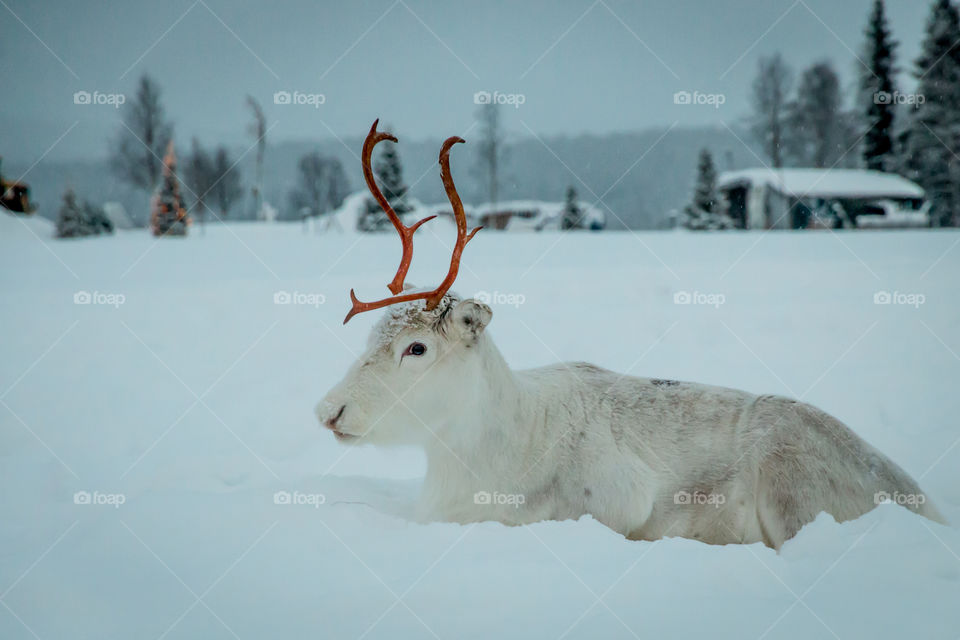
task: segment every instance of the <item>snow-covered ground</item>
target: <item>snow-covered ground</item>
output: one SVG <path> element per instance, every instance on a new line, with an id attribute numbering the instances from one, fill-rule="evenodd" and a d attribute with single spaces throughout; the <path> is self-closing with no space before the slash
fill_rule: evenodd
<path id="1" fill-rule="evenodd" d="M 760 545 L 716 547 L 681 539 L 631 543 L 589 518 L 511 529 L 495 523 L 418 525 L 406 520 L 425 464 L 416 451 L 340 447 L 314 420 L 312 406 L 344 374 L 377 314 L 364 314 L 342 327 L 350 286 L 366 299 L 385 293 L 400 251 L 395 235 L 306 235 L 298 224 L 213 226 L 185 239 L 155 240 L 142 230 L 78 241 L 54 241 L 48 223 L 0 215 L 0 487 L 0 638 L 632 638 L 958 638 L 960 622 L 960 533 L 888 504 L 841 526 L 824 514 L 777 553 Z M 466 250 L 457 291 L 488 294 L 495 313 L 489 330 L 512 366 L 530 367 L 565 359 L 587 360 L 613 370 L 798 396 L 837 416 L 913 474 L 954 526 L 960 522 L 960 337 L 960 251 L 957 232 L 506 234 L 481 232 Z M 452 228 L 439 224 L 419 231 L 410 282 L 432 285 L 445 273 Z"/>

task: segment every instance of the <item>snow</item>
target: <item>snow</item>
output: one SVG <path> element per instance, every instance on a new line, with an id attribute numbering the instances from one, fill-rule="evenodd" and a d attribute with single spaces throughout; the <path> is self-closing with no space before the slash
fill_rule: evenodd
<path id="1" fill-rule="evenodd" d="M 305 233 L 301 224 L 209 224 L 205 236 L 156 240 L 143 229 L 76 241 L 54 241 L 49 222 L 0 215 L 0 322 L 6 338 L 0 345 L 0 638 L 143 638 L 667 638 L 955 638 L 960 628 L 960 533 L 886 504 L 857 520 L 839 525 L 824 513 L 777 553 L 760 545 L 716 547 L 681 539 L 630 543 L 590 518 L 511 529 L 496 523 L 417 525 L 408 520 L 425 464 L 418 451 L 342 447 L 314 421 L 312 407 L 345 372 L 381 313 L 362 314 L 343 327 L 351 286 L 362 299 L 384 294 L 401 250 L 393 234 Z M 959 236 L 951 231 L 805 234 L 723 233 L 479 234 L 466 249 L 457 291 L 492 294 L 493 320 L 488 329 L 512 366 L 526 367 L 577 358 L 619 371 L 799 396 L 837 416 L 913 474 L 951 522 L 960 523 L 958 300 Z M 438 224 L 419 231 L 409 281 L 432 286 L 446 273 L 453 226 Z M 721 304 L 673 304 L 678 292 L 723 295 Z M 878 292 L 890 292 L 889 304 L 873 304 Z M 90 304 L 74 303 L 80 292 L 90 293 Z M 289 304 L 275 304 L 277 293 L 289 293 Z"/>
<path id="2" fill-rule="evenodd" d="M 776 170 L 756 168 L 751 169 L 721 173 L 717 180 L 720 188 L 729 188 L 736 185 L 767 185 L 782 193 L 792 195 L 825 198 L 922 198 L 925 192 L 919 185 L 898 175 L 869 170 L 796 168 Z"/>

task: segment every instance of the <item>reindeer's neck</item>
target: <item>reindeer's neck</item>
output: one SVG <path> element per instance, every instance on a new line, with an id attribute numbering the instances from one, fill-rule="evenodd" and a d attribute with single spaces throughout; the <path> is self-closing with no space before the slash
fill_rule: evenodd
<path id="1" fill-rule="evenodd" d="M 525 475 L 524 462 L 529 460 L 531 448 L 539 448 L 534 440 L 545 433 L 545 402 L 527 379 L 511 370 L 489 337 L 485 336 L 475 347 L 482 350 L 481 369 L 470 386 L 474 390 L 466 400 L 467 405 L 456 409 L 454 422 L 430 438 L 426 446 L 428 469 L 424 487 L 425 498 L 438 500 L 456 493 L 459 487 L 463 492 L 503 490 L 509 489 L 510 479 Z"/>

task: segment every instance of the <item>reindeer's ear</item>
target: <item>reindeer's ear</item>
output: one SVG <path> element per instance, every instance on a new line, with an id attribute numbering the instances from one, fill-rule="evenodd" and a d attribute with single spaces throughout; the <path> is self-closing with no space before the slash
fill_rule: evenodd
<path id="1" fill-rule="evenodd" d="M 466 299 L 457 303 L 452 310 L 449 321 L 452 333 L 461 336 L 468 346 L 472 346 L 477 340 L 492 318 L 492 311 L 489 306 L 473 299 Z"/>

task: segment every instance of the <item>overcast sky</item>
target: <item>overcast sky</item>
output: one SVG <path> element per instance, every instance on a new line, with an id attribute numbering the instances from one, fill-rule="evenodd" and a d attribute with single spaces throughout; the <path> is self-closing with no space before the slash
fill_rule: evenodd
<path id="1" fill-rule="evenodd" d="M 0 12 L 3 99 L 0 103 L 0 153 L 15 162 L 33 162 L 52 146 L 48 159 L 106 154 L 106 139 L 119 127 L 119 114 L 110 104 L 75 105 L 75 91 L 130 94 L 141 74 L 150 72 L 162 85 L 166 107 L 181 141 L 197 135 L 204 142 L 246 145 L 244 94 L 251 93 L 267 108 L 271 141 L 363 135 L 374 117 L 381 117 L 407 138 L 439 138 L 456 133 L 469 135 L 478 91 L 500 92 L 521 105 L 504 108 L 507 126 L 513 135 L 603 133 L 661 125 L 735 122 L 747 112 L 749 89 L 759 56 L 780 50 L 797 70 L 821 58 L 832 59 L 851 91 L 871 0 L 615 0 L 547 2 L 372 0 L 341 2 L 306 0 L 166 0 L 162 2 L 78 0 L 2 0 Z M 928 1 L 889 0 L 887 9 L 899 46 L 900 67 L 911 70 L 929 9 Z M 673 93 L 684 90 L 725 96 L 723 105 L 675 105 Z M 273 104 L 278 90 L 324 96 L 321 106 Z M 905 72 L 900 78 L 908 88 L 914 83 Z"/>

